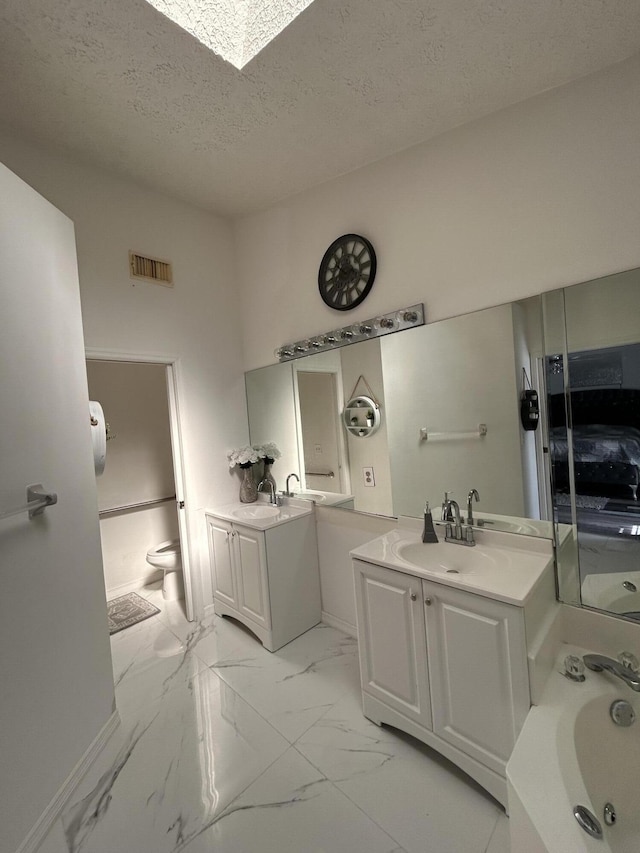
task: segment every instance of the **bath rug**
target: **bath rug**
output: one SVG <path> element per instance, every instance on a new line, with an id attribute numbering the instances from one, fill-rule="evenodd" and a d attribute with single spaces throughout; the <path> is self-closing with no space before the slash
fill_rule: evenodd
<path id="1" fill-rule="evenodd" d="M 109 629 L 111 635 L 140 622 L 160 612 L 158 608 L 136 593 L 132 592 L 107 601 Z"/>

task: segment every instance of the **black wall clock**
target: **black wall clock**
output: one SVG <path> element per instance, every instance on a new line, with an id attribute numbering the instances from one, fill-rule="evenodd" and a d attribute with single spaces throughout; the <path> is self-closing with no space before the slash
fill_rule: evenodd
<path id="1" fill-rule="evenodd" d="M 354 234 L 346 234 L 336 239 L 329 247 L 322 258 L 318 275 L 318 284 L 321 297 L 328 306 L 337 310 L 344 311 L 354 308 L 363 302 L 373 286 L 376 272 L 376 256 L 372 244 L 364 237 Z"/>

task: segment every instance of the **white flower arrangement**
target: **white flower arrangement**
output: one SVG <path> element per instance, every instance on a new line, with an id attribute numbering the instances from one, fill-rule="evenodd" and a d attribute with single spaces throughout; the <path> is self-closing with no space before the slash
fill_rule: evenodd
<path id="1" fill-rule="evenodd" d="M 260 456 L 270 463 L 281 457 L 281 453 L 275 442 L 268 442 L 259 446 L 254 446 L 254 449 L 260 453 Z"/>
<path id="2" fill-rule="evenodd" d="M 243 468 L 247 468 L 256 463 L 263 457 L 254 447 L 246 446 L 231 451 L 226 455 L 229 462 L 229 467 L 232 468 L 237 465 Z"/>

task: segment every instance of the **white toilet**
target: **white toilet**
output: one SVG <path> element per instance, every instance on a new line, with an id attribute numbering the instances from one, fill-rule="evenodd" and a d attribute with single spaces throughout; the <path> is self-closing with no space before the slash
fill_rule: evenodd
<path id="1" fill-rule="evenodd" d="M 184 597 L 184 585 L 182 568 L 180 540 L 164 541 L 146 553 L 146 559 L 149 564 L 164 571 L 164 577 L 162 591 L 163 599 L 170 601 L 177 600 Z"/>

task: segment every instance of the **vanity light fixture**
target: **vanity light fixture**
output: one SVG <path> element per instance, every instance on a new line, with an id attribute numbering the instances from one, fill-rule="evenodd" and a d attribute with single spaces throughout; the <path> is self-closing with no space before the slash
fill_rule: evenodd
<path id="1" fill-rule="evenodd" d="M 359 341 L 382 336 L 406 329 L 425 325 L 424 305 L 420 303 L 409 307 L 350 325 L 322 334 L 315 335 L 312 338 L 283 345 L 275 350 L 275 357 L 280 362 L 285 362 L 301 357 L 309 352 L 321 352 L 338 348 Z"/>

